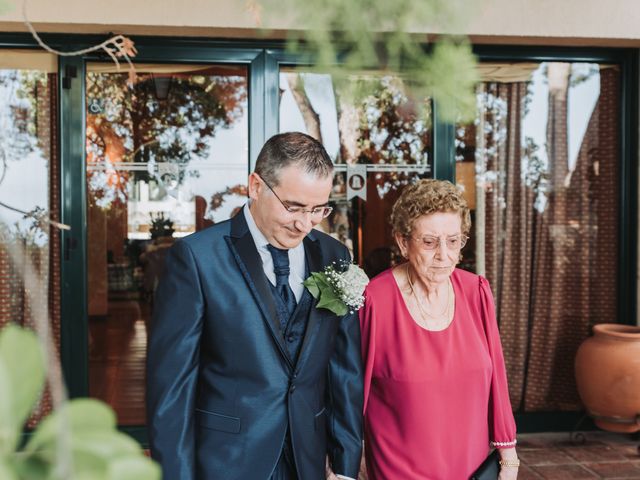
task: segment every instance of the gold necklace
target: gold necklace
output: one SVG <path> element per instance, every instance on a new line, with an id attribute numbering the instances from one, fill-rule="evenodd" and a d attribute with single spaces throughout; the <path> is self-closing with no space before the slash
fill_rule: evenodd
<path id="1" fill-rule="evenodd" d="M 429 313 L 425 307 L 424 307 L 420 298 L 416 293 L 409 272 L 409 264 L 407 264 L 406 270 L 406 274 L 407 278 L 410 288 L 412 294 L 416 300 L 417 304 L 423 320 L 426 324 L 428 321 L 425 317 L 430 317 L 433 319 L 440 320 L 445 317 L 448 322 L 449 318 L 451 309 L 451 284 L 448 280 L 447 289 L 447 300 L 445 306 L 445 308 L 441 314 L 437 315 L 433 315 Z"/>

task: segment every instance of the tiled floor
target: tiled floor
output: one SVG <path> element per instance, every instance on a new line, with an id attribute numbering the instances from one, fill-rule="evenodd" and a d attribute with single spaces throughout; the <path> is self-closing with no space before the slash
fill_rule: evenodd
<path id="1" fill-rule="evenodd" d="M 92 319 L 90 323 L 89 382 L 91 396 L 101 399 L 112 406 L 116 412 L 119 425 L 143 425 L 145 421 L 145 407 L 144 403 L 146 344 L 147 335 L 146 324 L 149 314 L 149 304 L 133 300 L 109 301 L 108 314 L 107 319 Z"/>
<path id="2" fill-rule="evenodd" d="M 518 453 L 522 463 L 518 476 L 518 480 L 543 479 L 553 480 L 576 479 L 640 479 L 640 456 L 638 448 L 640 439 L 627 434 L 614 434 L 600 431 L 584 432 L 584 443 L 572 441 L 570 433 L 522 434 L 518 436 Z"/>
<path id="3" fill-rule="evenodd" d="M 633 479 L 640 480 L 640 456 L 638 448 L 640 438 L 634 438 L 630 435 L 609 433 L 600 431 L 581 432 L 583 441 L 572 441 L 570 433 L 518 434 L 518 454 L 521 460 L 521 465 L 518 475 L 518 480 L 554 480 Z M 363 462 L 358 480 L 367 480 Z"/>

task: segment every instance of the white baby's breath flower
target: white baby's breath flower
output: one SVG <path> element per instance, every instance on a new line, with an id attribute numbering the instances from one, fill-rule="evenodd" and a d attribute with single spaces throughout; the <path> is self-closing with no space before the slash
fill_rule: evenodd
<path id="1" fill-rule="evenodd" d="M 358 266 L 354 264 L 350 264 L 347 270 L 337 275 L 339 278 L 336 286 L 340 291 L 341 297 L 346 304 L 353 309 L 357 310 L 363 306 L 364 302 L 364 298 L 363 293 L 365 288 L 369 281 L 369 279 L 364 271 Z"/>

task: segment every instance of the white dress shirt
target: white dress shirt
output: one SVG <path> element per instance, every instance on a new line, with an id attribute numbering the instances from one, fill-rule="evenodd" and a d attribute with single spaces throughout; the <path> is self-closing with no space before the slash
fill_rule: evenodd
<path id="1" fill-rule="evenodd" d="M 262 261 L 263 271 L 272 285 L 276 286 L 276 279 L 272 256 L 267 247 L 269 243 L 263 233 L 260 231 L 253 218 L 247 202 L 243 209 L 248 227 Z M 297 302 L 299 302 L 304 291 L 303 281 L 305 280 L 305 253 L 302 241 L 297 247 L 288 250 L 290 272 L 289 277 L 289 283 Z"/>
<path id="2" fill-rule="evenodd" d="M 270 252 L 267 247 L 269 243 L 256 224 L 249 209 L 249 202 L 243 208 L 243 212 L 250 232 L 262 261 L 263 271 L 272 285 L 276 286 L 276 277 L 274 271 L 273 260 Z M 302 241 L 297 247 L 288 250 L 290 270 L 289 283 L 298 303 L 304 291 L 304 286 L 302 282 L 305 280 L 305 253 Z M 346 480 L 356 480 L 352 478 L 337 474 L 337 477 Z"/>

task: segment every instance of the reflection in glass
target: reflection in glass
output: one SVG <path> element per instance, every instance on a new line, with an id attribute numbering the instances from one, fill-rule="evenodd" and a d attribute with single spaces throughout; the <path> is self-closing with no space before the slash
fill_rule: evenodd
<path id="1" fill-rule="evenodd" d="M 362 263 L 376 265 L 368 271 L 378 272 L 393 261 L 379 260 L 384 258 L 396 260 L 396 252 L 381 254 L 380 249 L 391 249 L 392 241 L 388 220 L 391 207 L 404 186 L 416 181 L 419 177 L 430 172 L 432 146 L 431 135 L 431 105 L 428 99 L 418 100 L 406 96 L 402 81 L 398 77 L 377 75 L 363 75 L 347 85 L 334 83 L 330 75 L 304 72 L 298 69 L 282 69 L 280 75 L 280 131 L 302 131 L 321 141 L 337 166 L 332 199 L 335 213 L 319 227 L 345 243 Z M 346 201 L 346 165 L 367 164 L 367 195 L 366 208 L 361 200 Z M 369 256 L 378 260 L 366 261 Z"/>
<path id="2" fill-rule="evenodd" d="M 57 69 L 55 56 L 32 52 L 4 50 L 0 59 L 0 328 L 9 323 L 33 327 L 33 306 L 29 302 L 28 291 L 48 308 L 55 348 L 59 348 L 60 332 L 60 305 L 59 234 L 54 228 L 50 229 L 47 219 L 59 220 L 59 168 L 57 152 Z M 32 428 L 37 419 L 51 410 L 49 393 L 45 392 L 29 424 Z M 39 275 L 40 285 L 26 284 L 19 271 L 29 263 Z"/>
<path id="3" fill-rule="evenodd" d="M 87 76 L 86 148 L 88 196 L 90 355 L 90 393 L 109 402 L 118 413 L 120 424 L 144 424 L 144 366 L 146 351 L 146 327 L 153 304 L 153 295 L 163 268 L 165 253 L 176 239 L 231 217 L 246 202 L 248 166 L 247 72 L 245 67 L 214 65 L 139 65 L 137 83 L 129 86 L 127 75 L 106 64 L 89 64 Z"/>
<path id="4" fill-rule="evenodd" d="M 463 267 L 485 275 L 493 287 L 504 347 L 513 407 L 521 411 L 580 410 L 572 369 L 575 351 L 594 323 L 616 321 L 617 297 L 616 287 L 617 265 L 619 130 L 619 72 L 616 66 L 558 62 L 534 64 L 480 64 L 483 81 L 477 89 L 478 113 L 474 124 L 456 126 L 457 181 L 463 188 L 474 217 L 470 243 L 464 250 Z"/>

